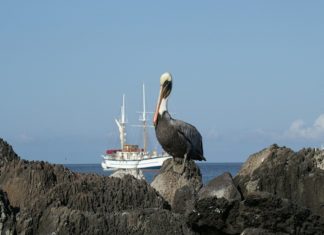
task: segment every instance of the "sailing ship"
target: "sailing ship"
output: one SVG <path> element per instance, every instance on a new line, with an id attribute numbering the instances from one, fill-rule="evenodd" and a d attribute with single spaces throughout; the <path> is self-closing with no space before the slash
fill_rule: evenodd
<path id="1" fill-rule="evenodd" d="M 102 159 L 101 165 L 104 170 L 125 169 L 158 169 L 162 166 L 163 162 L 172 157 L 166 153 L 159 154 L 156 150 L 149 152 L 147 149 L 148 145 L 147 136 L 147 128 L 149 127 L 147 124 L 147 117 L 145 97 L 145 87 L 143 83 L 143 111 L 140 113 L 142 114 L 140 119 L 141 123 L 140 127 L 143 128 L 143 148 L 141 148 L 137 145 L 131 144 L 126 144 L 126 126 L 125 103 L 125 95 L 123 95 L 121 110 L 121 116 L 119 120 L 115 120 L 116 124 L 117 124 L 120 136 L 120 149 L 108 149 L 105 154 L 102 155 L 103 161 Z"/>

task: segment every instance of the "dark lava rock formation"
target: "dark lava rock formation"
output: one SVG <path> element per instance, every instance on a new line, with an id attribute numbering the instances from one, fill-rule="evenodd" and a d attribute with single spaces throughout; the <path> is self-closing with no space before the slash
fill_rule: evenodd
<path id="1" fill-rule="evenodd" d="M 145 177 L 142 171 L 143 170 L 137 169 L 119 169 L 115 171 L 113 171 L 115 172 L 111 174 L 110 177 L 122 178 L 128 175 L 131 175 L 137 179 L 141 180 L 145 180 Z"/>
<path id="2" fill-rule="evenodd" d="M 247 235 L 268 234 L 324 234 L 323 218 L 319 215 L 322 211 L 323 160 L 322 152 L 314 149 L 304 149 L 297 153 L 274 145 L 250 157 L 234 181 L 229 173 L 225 173 L 211 181 L 205 186 L 202 185 L 200 169 L 191 160 L 182 173 L 181 168 L 183 164 L 171 161 L 166 161 L 150 186 L 145 181 L 126 174 L 120 178 L 99 176 L 94 174 L 82 174 L 74 173 L 62 166 L 36 161 L 26 161 L 17 156 L 10 145 L 0 138 L 0 234 L 137 234 L 223 234 L 243 234 Z"/>
<path id="3" fill-rule="evenodd" d="M 3 234 L 14 234 L 16 233 L 15 226 L 15 220 L 13 208 L 11 207 L 6 194 L 0 188 L 0 233 Z"/>
<path id="4" fill-rule="evenodd" d="M 245 234 L 287 234 L 306 235 L 323 234 L 324 229 L 324 225 L 320 220 L 320 216 L 315 216 L 307 209 L 301 208 L 287 200 L 279 198 L 271 194 L 263 192 L 256 192 L 247 196 L 243 201 L 233 200 L 235 201 L 229 201 L 223 198 L 219 199 L 213 197 L 202 199 L 198 201 L 193 212 L 189 216 L 188 223 L 192 226 L 193 230 L 203 234 L 239 234 L 245 232 Z"/>
<path id="5" fill-rule="evenodd" d="M 242 197 L 235 185 L 231 174 L 227 172 L 226 172 L 221 175 L 217 177 L 212 180 L 205 186 L 199 191 L 199 199 L 201 199 L 211 197 L 224 198 L 228 200 L 241 200 Z"/>
<path id="6" fill-rule="evenodd" d="M 159 192 L 169 203 L 173 209 L 178 212 L 183 212 L 192 209 L 195 201 L 197 197 L 198 192 L 202 186 L 202 178 L 200 170 L 194 162 L 195 161 L 189 161 L 185 165 L 184 172 L 182 172 L 183 166 L 182 162 L 178 162 L 171 159 L 167 159 L 163 164 L 158 175 L 157 174 L 150 185 Z"/>
<path id="7" fill-rule="evenodd" d="M 175 214 L 171 213 L 169 204 L 151 187 L 143 180 L 138 180 L 131 176 L 126 176 L 122 179 L 98 176 L 93 174 L 77 174 L 72 172 L 60 165 L 54 165 L 43 162 L 32 162 L 21 160 L 7 143 L 0 139 L 0 166 L 1 210 L 5 211 L 1 225 L 1 233 L 8 231 L 15 231 L 19 234 L 138 234 L 157 234 L 161 231 L 167 234 L 190 234 L 183 218 Z M 15 208 L 15 213 L 9 208 Z"/>
<path id="8" fill-rule="evenodd" d="M 245 197 L 249 192 L 262 191 L 266 191 L 280 197 L 288 199 L 297 204 L 311 209 L 315 213 L 324 216 L 324 151 L 317 149 L 303 149 L 296 153 L 289 148 L 272 145 L 272 146 L 250 156 L 241 169 L 235 179 L 236 184 L 237 184 Z"/>

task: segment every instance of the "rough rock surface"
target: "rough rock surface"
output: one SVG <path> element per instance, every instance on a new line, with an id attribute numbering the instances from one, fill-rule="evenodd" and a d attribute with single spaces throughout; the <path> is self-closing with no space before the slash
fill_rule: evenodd
<path id="1" fill-rule="evenodd" d="M 194 208 L 195 203 L 197 199 L 197 193 L 194 188 L 191 187 L 187 185 L 184 186 L 176 190 L 173 200 L 172 211 L 176 212 L 177 213 L 188 215 Z"/>
<path id="2" fill-rule="evenodd" d="M 184 172 L 182 174 L 182 162 L 178 162 L 171 159 L 167 159 L 163 164 L 158 175 L 157 174 L 150 185 L 157 190 L 163 197 L 163 198 L 167 200 L 172 207 L 175 205 L 174 200 L 175 202 L 175 197 L 177 190 L 184 190 L 192 192 L 196 195 L 202 186 L 202 178 L 200 170 L 193 161 L 189 161 L 185 166 Z M 178 196 L 183 195 L 179 191 Z M 186 190 L 181 188 L 186 187 Z"/>
<path id="3" fill-rule="evenodd" d="M 145 177 L 142 171 L 143 170 L 137 169 L 118 169 L 120 170 L 116 170 L 112 175 L 111 173 L 110 177 L 122 178 L 126 176 L 127 175 L 131 175 L 135 178 L 141 180 L 145 180 Z"/>
<path id="4" fill-rule="evenodd" d="M 15 222 L 14 211 L 12 207 L 11 207 L 8 199 L 7 198 L 6 194 L 0 189 L 0 234 L 4 234 L 9 235 L 14 234 L 16 233 L 15 226 Z"/>
<path id="5" fill-rule="evenodd" d="M 106 213 L 94 213 L 74 210 L 64 207 L 53 207 L 49 210 L 46 210 L 42 216 L 42 220 L 32 234 L 114 234 L 191 234 L 195 234 L 186 224 L 184 219 L 178 215 L 174 214 L 168 210 L 151 208 L 140 210 L 132 210 L 120 212 Z"/>
<path id="6" fill-rule="evenodd" d="M 258 153 L 251 156 L 244 164 L 237 176 L 235 177 L 235 181 L 244 196 L 251 192 L 260 191 L 264 191 L 269 192 L 283 198 L 287 198 L 300 205 L 311 209 L 313 212 L 324 216 L 324 171 L 322 167 L 324 160 L 324 151 L 322 150 L 309 148 L 300 150 L 299 152 L 295 152 L 288 148 L 284 147 L 280 147 L 276 145 L 273 145 L 268 148 L 263 150 Z"/>
<path id="7" fill-rule="evenodd" d="M 93 174 L 76 174 L 59 165 L 53 165 L 43 162 L 31 162 L 23 160 L 16 156 L 8 144 L 0 140 L 1 149 L 0 154 L 0 186 L 6 194 L 5 206 L 6 218 L 2 222 L 4 229 L 8 228 L 20 234 L 139 234 L 158 234 L 160 230 L 167 234 L 192 234 L 185 222 L 185 218 L 171 212 L 169 204 L 148 184 L 142 180 L 138 180 L 128 174 L 122 178 L 104 177 Z M 9 201 L 13 207 L 17 209 L 17 214 L 13 214 L 7 205 Z M 12 228 L 10 220 L 15 222 Z"/>
<path id="8" fill-rule="evenodd" d="M 122 179 L 117 178 L 101 177 L 94 175 L 84 175 L 79 178 L 69 182 L 65 182 L 58 184 L 53 187 L 48 189 L 48 192 L 34 199 L 30 198 L 26 198 L 31 204 L 24 204 L 17 222 L 17 232 L 29 231 L 33 234 L 46 234 L 53 232 L 60 234 L 60 229 L 64 235 L 66 228 L 71 232 L 89 234 L 97 233 L 104 234 L 112 229 L 119 233 L 133 233 L 133 228 L 125 226 L 128 224 L 127 220 L 134 220 L 137 218 L 133 211 L 140 211 L 151 208 L 164 209 L 169 209 L 168 204 L 144 181 L 140 181 L 131 176 L 126 176 Z M 130 212 L 129 217 L 123 216 L 126 212 Z M 143 222 L 147 223 L 147 218 L 143 218 Z M 31 221 L 27 226 L 24 221 Z"/>
<path id="9" fill-rule="evenodd" d="M 275 232 L 271 232 L 268 230 L 257 228 L 248 228 L 244 230 L 240 235 L 288 235 L 287 233 Z"/>
<path id="10" fill-rule="evenodd" d="M 7 163 L 15 160 L 19 160 L 19 158 L 17 154 L 13 151 L 12 146 L 11 146 L 5 141 L 1 138 L 0 139 L 0 167 Z"/>
<path id="11" fill-rule="evenodd" d="M 320 217 L 312 214 L 310 210 L 298 206 L 285 199 L 281 199 L 269 193 L 261 192 L 257 192 L 252 194 L 247 195 L 246 199 L 242 201 L 228 201 L 223 198 L 219 199 L 215 198 L 206 198 L 198 201 L 193 212 L 189 214 L 188 222 L 194 230 L 202 234 L 239 234 L 245 232 L 245 234 L 281 234 L 310 235 L 323 234 L 324 228 L 324 224 L 320 221 Z"/>
<path id="12" fill-rule="evenodd" d="M 241 195 L 235 185 L 231 174 L 227 172 L 226 172 L 221 175 L 217 177 L 210 181 L 207 185 L 202 188 L 201 189 L 198 194 L 200 200 L 201 199 L 211 197 L 223 198 L 221 197 L 223 197 L 228 200 L 241 200 Z"/>
<path id="13" fill-rule="evenodd" d="M 128 174 L 121 178 L 105 177 L 93 174 L 80 174 L 74 173 L 60 165 L 54 165 L 43 162 L 32 162 L 23 160 L 18 157 L 7 143 L 0 139 L 0 234 L 137 234 L 174 234 L 178 235 L 187 234 L 247 234 L 252 235 L 271 234 L 323 234 L 324 228 L 322 217 L 313 214 L 310 210 L 303 208 L 287 199 L 281 199 L 276 195 L 264 192 L 248 193 L 245 187 L 252 177 L 257 189 L 265 189 L 265 183 L 274 181 L 269 171 L 276 173 L 279 179 L 291 180 L 295 187 L 303 187 L 308 190 L 306 183 L 315 183 L 312 177 L 320 181 L 312 185 L 317 192 L 309 190 L 298 196 L 311 198 L 312 194 L 319 195 L 321 189 L 316 187 L 324 182 L 321 177 L 323 159 L 317 150 L 303 150 L 297 153 L 276 146 L 272 146 L 266 158 L 258 164 L 252 164 L 250 168 L 241 174 L 240 178 L 235 178 L 240 186 L 245 198 L 243 201 L 230 192 L 227 201 L 224 194 L 214 194 L 215 190 L 219 192 L 235 191 L 232 180 L 229 174 L 225 174 L 212 181 L 199 193 L 203 196 L 198 200 L 198 193 L 202 186 L 200 170 L 194 162 L 190 162 L 181 175 L 182 164 L 167 161 L 152 183 L 160 191 L 158 192 L 143 180 L 139 180 Z M 287 162 L 280 159 L 288 154 L 288 160 L 285 178 L 281 178 L 282 172 L 277 172 L 269 166 L 280 168 L 280 163 Z M 276 189 L 280 189 L 281 182 L 277 182 Z M 301 165 L 295 166 L 294 161 Z M 270 178 L 267 182 L 265 177 Z M 293 174 L 297 174 L 294 179 Z"/>

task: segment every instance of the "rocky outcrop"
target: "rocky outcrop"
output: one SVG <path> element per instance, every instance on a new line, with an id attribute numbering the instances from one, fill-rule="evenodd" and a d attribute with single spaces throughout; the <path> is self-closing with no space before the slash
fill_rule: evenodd
<path id="1" fill-rule="evenodd" d="M 180 208 L 179 201 L 185 202 L 181 204 L 184 206 L 189 204 L 188 203 L 194 201 L 198 192 L 202 186 L 202 178 L 200 170 L 193 161 L 188 161 L 185 165 L 184 172 L 182 162 L 178 162 L 171 159 L 167 159 L 163 164 L 158 175 L 157 174 L 150 185 L 159 192 L 169 203 L 172 207 L 177 206 L 177 210 L 186 210 L 186 208 Z M 190 196 L 187 195 L 187 192 L 190 192 Z M 182 197 L 185 196 L 185 198 Z"/>
<path id="2" fill-rule="evenodd" d="M 245 197 L 249 193 L 257 191 L 266 191 L 283 198 L 289 199 L 299 205 L 309 208 L 315 213 L 324 216 L 324 171 L 322 167 L 324 160 L 324 150 L 307 148 L 297 152 L 285 147 L 280 147 L 276 145 L 272 145 L 256 154 L 252 155 L 244 164 L 241 170 L 235 178 L 236 183 Z"/>
<path id="3" fill-rule="evenodd" d="M 18 213 L 16 215 L 10 212 L 9 207 L 0 207 L 11 213 L 6 213 L 4 228 L 11 228 L 8 221 L 15 221 L 14 228 L 18 234 L 103 234 L 111 233 L 128 234 L 149 234 L 155 230 L 163 228 L 165 232 L 171 234 L 175 231 L 180 234 L 188 233 L 184 218 L 171 213 L 169 204 L 145 181 L 136 179 L 132 176 L 126 174 L 123 178 L 105 177 L 93 174 L 77 174 L 72 172 L 60 165 L 54 165 L 43 162 L 31 162 L 23 160 L 16 156 L 9 145 L 5 142 L 1 142 L 2 149 L 0 153 L 0 160 L 2 164 L 0 168 L 0 186 L 6 194 L 5 202 L 10 201 L 12 207 L 17 208 Z M 155 224 L 159 219 L 164 226 Z"/>
<path id="4" fill-rule="evenodd" d="M 131 175 L 135 178 L 141 180 L 145 180 L 145 177 L 142 171 L 143 170 L 137 169 L 119 169 L 114 172 L 114 173 L 109 176 L 111 177 L 122 178 L 126 176 L 127 175 Z"/>
<path id="5" fill-rule="evenodd" d="M 231 174 L 227 172 L 226 172 L 221 175 L 217 177 L 212 180 L 205 186 L 199 191 L 199 199 L 202 199 L 210 197 L 224 198 L 228 200 L 241 200 L 241 195 L 235 185 Z"/>
<path id="6" fill-rule="evenodd" d="M 16 234 L 16 228 L 14 211 L 10 204 L 5 192 L 3 192 L 0 188 L 0 234 L 5 234 L 7 235 Z"/>
<path id="7" fill-rule="evenodd" d="M 195 234 L 186 224 L 184 219 L 180 215 L 174 214 L 168 210 L 151 208 L 141 210 L 139 209 L 120 212 L 106 213 L 93 213 L 85 211 L 73 210 L 66 207 L 53 207 L 43 212 L 41 221 L 38 223 L 38 227 L 33 230 L 25 229 L 17 232 L 20 234 L 26 231 L 28 232 L 24 234 L 106 234 L 184 234 Z"/>
<path id="8" fill-rule="evenodd" d="M 186 185 L 176 190 L 175 193 L 173 200 L 172 209 L 175 213 L 178 213 L 186 215 L 190 213 L 194 208 L 194 206 L 196 202 L 198 196 L 197 195 L 197 191 L 192 187 L 188 185 Z"/>
<path id="9" fill-rule="evenodd" d="M 57 185 L 74 181 L 74 180 L 78 179 L 78 175 L 73 173 L 67 169 L 62 166 L 58 165 L 53 165 L 43 162 L 30 162 L 23 160 L 18 160 L 12 161 L 6 164 L 0 168 L 0 184 L 2 188 L 7 194 L 12 206 L 17 207 L 26 207 L 36 200 L 40 197 L 48 193 L 48 191 Z"/>
<path id="10" fill-rule="evenodd" d="M 131 176 L 126 176 L 122 179 L 116 178 L 102 177 L 95 175 L 81 175 L 72 181 L 60 183 L 48 189 L 47 193 L 40 195 L 34 199 L 26 198 L 29 203 L 25 203 L 21 210 L 19 218 L 17 221 L 17 230 L 19 233 L 25 231 L 31 231 L 31 234 L 46 234 L 54 232 L 58 234 L 64 234 L 69 230 L 70 232 L 75 230 L 77 234 L 92 234 L 97 231 L 103 234 L 112 229 L 118 231 L 132 233 L 132 226 L 127 227 L 128 220 L 136 220 L 138 213 L 151 208 L 162 209 L 168 209 L 169 207 L 162 197 L 144 181 L 140 181 Z M 143 218 L 144 222 L 149 218 Z M 25 221 L 31 221 L 26 225 Z"/>
<path id="11" fill-rule="evenodd" d="M 12 146 L 11 146 L 5 141 L 1 138 L 0 139 L 0 167 L 1 167 L 7 163 L 11 162 L 15 160 L 19 160 L 19 158 L 17 154 L 13 151 Z"/>
<path id="12" fill-rule="evenodd" d="M 310 235 L 323 234 L 324 228 L 324 224 L 320 221 L 320 217 L 312 214 L 310 210 L 302 208 L 297 205 L 292 203 L 288 200 L 279 198 L 269 193 L 261 192 L 257 192 L 246 196 L 245 200 L 241 201 L 237 200 L 229 201 L 224 198 L 219 199 L 211 197 L 199 200 L 196 204 L 193 212 L 188 215 L 188 223 L 193 229 L 201 234 L 281 234 Z"/>
<path id="13" fill-rule="evenodd" d="M 206 186 L 202 187 L 201 172 L 194 162 L 190 161 L 182 173 L 182 163 L 166 161 L 150 186 L 146 181 L 137 179 L 131 175 L 123 173 L 121 177 L 106 177 L 93 174 L 82 174 L 74 173 L 60 165 L 55 165 L 44 162 L 31 162 L 20 159 L 6 142 L 0 139 L 0 234 L 178 234 L 247 234 L 251 235 L 264 234 L 324 234 L 323 218 L 300 206 L 306 200 L 315 200 L 313 208 L 307 204 L 313 211 L 320 208 L 316 203 L 320 203 L 323 167 L 323 157 L 318 150 L 306 149 L 296 153 L 286 148 L 279 148 L 276 144 L 253 156 L 242 169 L 239 175 L 235 177 L 235 185 L 230 174 L 226 173 L 209 182 Z M 296 186 L 296 191 L 287 193 Z M 283 199 L 281 194 L 290 199 Z M 284 192 L 284 186 L 289 188 Z M 308 187 L 314 187 L 312 192 Z"/>
<path id="14" fill-rule="evenodd" d="M 240 235 L 287 235 L 287 233 L 269 232 L 271 231 L 263 229 L 257 228 L 248 228 L 244 230 Z"/>

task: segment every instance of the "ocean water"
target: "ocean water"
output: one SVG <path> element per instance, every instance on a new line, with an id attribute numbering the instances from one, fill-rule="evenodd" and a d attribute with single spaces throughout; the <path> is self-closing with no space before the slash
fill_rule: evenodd
<path id="1" fill-rule="evenodd" d="M 201 171 L 203 183 L 206 184 L 211 180 L 225 172 L 229 172 L 232 174 L 233 178 L 238 172 L 243 163 L 197 163 L 197 164 Z M 95 173 L 101 175 L 107 176 L 111 175 L 114 171 L 105 171 L 102 169 L 100 164 L 66 164 L 65 166 L 71 170 L 71 171 L 79 173 Z M 159 171 L 160 170 L 142 170 L 147 182 L 151 183 L 154 177 Z"/>

